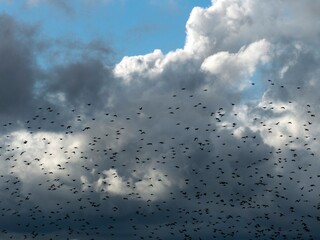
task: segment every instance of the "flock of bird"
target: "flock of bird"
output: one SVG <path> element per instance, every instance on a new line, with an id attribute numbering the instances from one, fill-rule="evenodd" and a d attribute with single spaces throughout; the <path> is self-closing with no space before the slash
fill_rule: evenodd
<path id="1" fill-rule="evenodd" d="M 240 103 L 229 102 L 224 105 L 212 107 L 212 103 L 206 102 L 203 96 L 212 94 L 209 89 L 202 89 L 199 94 L 182 87 L 160 103 L 140 105 L 124 111 L 112 109 L 108 111 L 96 110 L 94 103 L 87 103 L 77 109 L 57 109 L 53 106 L 42 106 L 37 109 L 37 114 L 22 122 L 7 122 L 2 124 L 0 150 L 1 169 L 0 182 L 1 193 L 0 204 L 0 239 L 201 239 L 320 239 L 320 191 L 318 187 L 320 176 L 316 134 L 318 117 L 313 111 L 313 106 L 308 104 L 301 111 L 304 118 L 303 122 L 293 119 L 280 120 L 294 103 L 289 101 L 283 107 L 271 102 L 256 107 L 246 127 L 241 120 Z M 270 85 L 275 84 L 269 79 Z"/>

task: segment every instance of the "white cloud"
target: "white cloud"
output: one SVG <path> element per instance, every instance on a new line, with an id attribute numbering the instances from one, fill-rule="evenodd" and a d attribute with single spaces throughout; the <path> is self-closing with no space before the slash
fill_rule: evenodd
<path id="1" fill-rule="evenodd" d="M 146 201 L 150 200 L 154 201 L 168 198 L 167 195 L 170 191 L 172 184 L 166 175 L 160 172 L 149 168 L 140 173 L 139 176 L 140 180 L 135 180 L 132 178 L 137 178 L 137 176 L 129 176 L 121 177 L 116 169 L 111 169 L 103 171 L 103 176 L 100 176 L 98 180 L 93 183 L 97 192 L 101 192 L 102 189 L 105 193 L 110 193 L 113 195 L 118 195 L 126 197 L 130 196 L 128 200 L 139 200 Z M 83 182 L 85 186 L 89 184 L 87 179 L 82 175 Z"/>
<path id="2" fill-rule="evenodd" d="M 200 68 L 212 74 L 217 75 L 218 79 L 228 84 L 236 84 L 240 89 L 243 88 L 243 84 L 247 82 L 253 75 L 257 68 L 261 64 L 265 64 L 269 61 L 270 57 L 270 44 L 264 39 L 257 42 L 251 43 L 249 46 L 241 48 L 238 53 L 219 52 L 205 59 Z"/>
<path id="3" fill-rule="evenodd" d="M 140 81 L 138 80 L 142 78 L 144 79 L 147 78 L 152 79 L 162 72 L 162 61 L 164 56 L 160 50 L 154 50 L 154 52 L 149 54 L 137 56 L 128 57 L 124 57 L 121 62 L 117 64 L 114 70 L 115 77 L 120 77 L 124 79 L 127 84 L 132 80 Z"/>
<path id="4" fill-rule="evenodd" d="M 130 193 L 130 188 L 127 187 L 122 177 L 120 177 L 115 169 L 110 169 L 102 172 L 104 176 L 99 178 L 95 185 L 96 190 L 100 192 L 102 188 L 105 192 L 109 192 L 116 195 L 126 195 Z"/>

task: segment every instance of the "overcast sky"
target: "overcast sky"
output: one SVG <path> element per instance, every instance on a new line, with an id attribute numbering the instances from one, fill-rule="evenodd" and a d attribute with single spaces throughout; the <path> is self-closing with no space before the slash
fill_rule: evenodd
<path id="1" fill-rule="evenodd" d="M 0 239 L 71 239 L 75 240 L 100 239 L 320 239 L 320 161 L 319 95 L 320 85 L 320 0 L 270 0 L 266 1 L 244 0 L 191 1 L 173 0 L 119 0 L 81 0 L 77 1 L 37 0 L 16 1 L 0 0 L 0 205 Z"/>

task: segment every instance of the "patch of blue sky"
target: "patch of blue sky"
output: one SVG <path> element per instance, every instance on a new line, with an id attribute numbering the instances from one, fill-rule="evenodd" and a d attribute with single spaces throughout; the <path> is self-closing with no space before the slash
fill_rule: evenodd
<path id="1" fill-rule="evenodd" d="M 116 53 L 115 62 L 119 61 L 123 56 L 130 55 L 139 55 L 151 52 L 155 49 L 160 49 L 165 53 L 183 47 L 186 35 L 185 30 L 185 26 L 192 8 L 196 6 L 206 7 L 210 6 L 211 0 L 205 0 L 201 1 L 193 0 L 186 1 L 182 0 L 161 0 L 163 1 L 149 0 L 96 1 L 90 4 L 90 1 L 68 0 L 68 5 L 62 6 L 52 3 L 41 3 L 32 7 L 26 5 L 26 1 L 14 1 L 0 2 L 0 12 L 5 12 L 12 16 L 16 19 L 25 22 L 33 24 L 39 24 L 41 37 L 49 39 L 67 39 L 75 41 L 89 42 L 93 40 L 99 39 L 104 41 L 114 49 Z"/>
<path id="2" fill-rule="evenodd" d="M 251 101 L 255 101 L 261 99 L 267 87 L 266 84 L 263 83 L 267 81 L 268 80 L 264 79 L 265 75 L 263 74 L 264 70 L 264 68 L 268 67 L 267 63 L 266 65 L 258 67 L 250 79 L 251 84 L 247 87 L 241 92 L 241 100 L 246 102 Z"/>

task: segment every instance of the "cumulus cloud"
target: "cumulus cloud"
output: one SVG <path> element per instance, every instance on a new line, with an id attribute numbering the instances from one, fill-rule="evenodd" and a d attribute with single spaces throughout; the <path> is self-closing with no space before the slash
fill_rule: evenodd
<path id="1" fill-rule="evenodd" d="M 320 112 L 318 101 L 320 63 L 318 38 L 320 33 L 317 14 L 320 4 L 314 1 L 290 1 L 217 0 L 208 8 L 194 7 L 186 24 L 186 41 L 183 47 L 165 54 L 158 50 L 139 56 L 127 56 L 111 67 L 100 54 L 78 54 L 63 62 L 55 61 L 45 69 L 34 63 L 36 50 L 33 29 L 17 23 L 9 16 L 2 16 L 0 50 L 9 61 L 0 61 L 1 82 L 6 88 L 0 96 L 2 120 L 10 117 L 10 122 L 4 121 L 1 140 L 1 171 L 2 205 L 6 222 L 1 223 L 3 238 L 40 235 L 39 237 L 91 239 L 145 237 L 158 237 L 164 239 L 176 239 L 182 236 L 188 239 L 217 237 L 242 239 L 257 238 L 265 239 L 278 238 L 318 238 L 319 191 L 316 187 L 319 176 L 319 131 L 316 120 Z M 91 48 L 86 44 L 77 43 L 79 53 L 106 50 L 104 43 Z M 258 91 L 255 99 L 249 96 Z M 17 213 L 22 219 L 17 221 Z"/>
<path id="2" fill-rule="evenodd" d="M 270 44 L 264 40 L 260 40 L 251 44 L 247 47 L 242 47 L 237 54 L 231 54 L 228 52 L 220 52 L 211 56 L 207 57 L 201 65 L 201 69 L 202 69 L 212 74 L 217 75 L 220 80 L 229 83 L 236 83 L 241 89 L 242 81 L 248 81 L 253 75 L 257 68 L 257 64 L 266 64 L 269 60 L 268 51 L 269 53 Z"/>
<path id="3" fill-rule="evenodd" d="M 124 81 L 128 83 L 132 80 L 138 81 L 142 78 L 146 78 L 153 79 L 157 74 L 161 74 L 162 70 L 162 60 L 164 56 L 160 50 L 155 50 L 154 52 L 149 54 L 138 56 L 124 57 L 120 63 L 115 66 L 114 72 L 115 76 L 124 79 Z"/>

